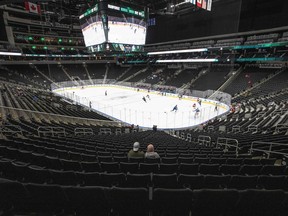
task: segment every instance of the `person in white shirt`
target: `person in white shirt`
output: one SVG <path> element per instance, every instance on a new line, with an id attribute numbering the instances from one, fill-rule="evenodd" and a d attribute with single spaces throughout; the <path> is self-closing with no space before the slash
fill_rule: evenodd
<path id="1" fill-rule="evenodd" d="M 154 146 L 151 144 L 150 143 L 147 147 L 147 150 L 145 154 L 145 158 L 153 158 L 151 159 L 156 158 L 160 158 L 160 157 L 158 153 L 154 151 Z"/>

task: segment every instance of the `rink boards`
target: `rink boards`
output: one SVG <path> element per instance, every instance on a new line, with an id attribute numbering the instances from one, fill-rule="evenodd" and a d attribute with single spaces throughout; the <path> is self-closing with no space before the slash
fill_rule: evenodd
<path id="1" fill-rule="evenodd" d="M 141 127 L 150 128 L 154 125 L 161 129 L 184 128 L 190 127 L 201 124 L 209 120 L 225 113 L 229 111 L 229 107 L 222 103 L 218 103 L 218 109 L 215 111 L 215 106 L 217 102 L 206 99 L 201 99 L 201 106 L 197 102 L 197 98 L 185 96 L 181 99 L 176 94 L 157 92 L 159 91 L 151 91 L 124 86 L 112 85 L 94 85 L 96 86 L 75 87 L 63 88 L 54 90 L 54 93 L 70 99 L 74 101 L 111 117 L 129 124 L 139 125 Z M 171 111 L 176 104 L 178 108 L 177 112 Z M 197 115 L 195 111 L 197 107 L 201 112 Z M 146 102 L 143 99 L 145 96 Z"/>

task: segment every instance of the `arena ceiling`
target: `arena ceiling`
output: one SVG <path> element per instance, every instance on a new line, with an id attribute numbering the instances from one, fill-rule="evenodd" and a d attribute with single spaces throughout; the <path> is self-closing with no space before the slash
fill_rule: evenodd
<path id="1" fill-rule="evenodd" d="M 151 14 L 152 13 L 159 14 L 163 14 L 164 11 L 170 12 L 174 12 L 174 11 L 177 5 L 177 10 L 181 10 L 186 8 L 189 7 L 191 8 L 191 4 L 187 6 L 187 4 L 182 5 L 182 4 L 184 0 L 107 0 L 110 2 L 126 2 L 141 6 L 148 7 Z M 64 9 L 66 14 L 78 15 L 82 12 L 83 8 L 87 8 L 87 4 L 88 5 L 96 1 L 94 0 L 29 0 L 29 2 L 44 4 L 48 5 L 48 8 L 53 8 L 56 10 L 60 8 Z M 0 5 L 19 4 L 23 4 L 23 0 L 0 0 Z M 230 1 L 228 0 L 213 0 L 213 4 L 220 1 Z"/>

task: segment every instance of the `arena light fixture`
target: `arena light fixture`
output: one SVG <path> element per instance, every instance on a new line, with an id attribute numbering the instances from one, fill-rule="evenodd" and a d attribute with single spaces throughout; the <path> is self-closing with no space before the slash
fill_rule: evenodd
<path id="1" fill-rule="evenodd" d="M 4 55 L 17 56 L 21 56 L 22 54 L 21 53 L 7 52 L 0 52 L 0 55 Z"/>
<path id="2" fill-rule="evenodd" d="M 199 49 L 190 49 L 180 50 L 164 51 L 152 52 L 148 52 L 147 55 L 154 55 L 169 54 L 185 53 L 201 52 L 204 52 L 209 50 L 206 48 L 201 48 Z"/>
<path id="3" fill-rule="evenodd" d="M 185 63 L 192 62 L 218 62 L 218 59 L 169 59 L 167 60 L 157 60 L 156 63 L 171 63 L 176 62 L 174 63 L 179 62 Z"/>

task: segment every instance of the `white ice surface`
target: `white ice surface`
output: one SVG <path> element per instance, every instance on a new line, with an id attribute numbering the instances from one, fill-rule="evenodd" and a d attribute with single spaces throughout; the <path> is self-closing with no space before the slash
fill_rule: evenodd
<path id="1" fill-rule="evenodd" d="M 66 88 L 54 90 L 55 93 L 74 100 L 74 101 L 88 107 L 91 100 L 91 108 L 113 117 L 126 123 L 137 125 L 150 128 L 154 125 L 161 129 L 184 128 L 195 126 L 205 122 L 228 111 L 229 107 L 224 104 L 219 105 L 218 111 L 215 111 L 215 102 L 210 100 L 202 99 L 201 107 L 197 102 L 197 98 L 189 97 L 184 96 L 181 100 L 175 94 L 166 94 L 166 96 L 162 96 L 159 92 L 149 92 L 146 90 L 140 90 L 139 92 L 134 88 L 124 87 L 122 86 L 101 85 L 97 86 L 93 86 Z M 194 103 L 201 110 L 198 116 L 195 115 L 195 109 L 192 107 Z M 171 111 L 176 104 L 178 107 L 178 112 L 173 112 Z M 144 102 L 142 98 L 145 95 L 147 103 Z M 150 100 L 146 97 L 149 93 Z M 105 91 L 107 91 L 107 96 L 105 96 Z"/>

